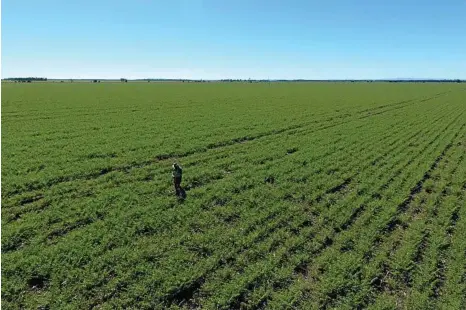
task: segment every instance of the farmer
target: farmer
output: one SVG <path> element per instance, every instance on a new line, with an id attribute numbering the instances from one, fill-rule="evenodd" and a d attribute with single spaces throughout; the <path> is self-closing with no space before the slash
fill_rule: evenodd
<path id="1" fill-rule="evenodd" d="M 172 166 L 173 170 L 172 175 L 174 181 L 175 191 L 176 191 L 176 195 L 179 195 L 181 190 L 181 186 L 182 174 L 182 168 L 176 163 L 175 162 Z"/>

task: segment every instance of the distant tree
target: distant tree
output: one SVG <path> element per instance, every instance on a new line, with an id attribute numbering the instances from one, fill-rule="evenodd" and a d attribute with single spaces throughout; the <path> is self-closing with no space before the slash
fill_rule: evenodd
<path id="1" fill-rule="evenodd" d="M 21 82 L 36 81 L 47 81 L 47 78 L 29 77 L 19 77 L 15 78 L 9 78 L 5 80 Z"/>

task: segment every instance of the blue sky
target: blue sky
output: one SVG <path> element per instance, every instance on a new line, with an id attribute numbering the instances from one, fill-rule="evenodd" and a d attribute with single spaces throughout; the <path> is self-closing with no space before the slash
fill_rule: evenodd
<path id="1" fill-rule="evenodd" d="M 2 77 L 23 76 L 42 76 L 52 78 L 148 78 L 288 78 L 326 79 L 339 78 L 466 78 L 466 0 L 395 0 L 389 1 L 371 0 L 298 1 L 292 0 L 272 1 L 237 0 L 233 1 L 213 0 L 154 1 L 148 0 L 90 0 L 2 0 Z"/>

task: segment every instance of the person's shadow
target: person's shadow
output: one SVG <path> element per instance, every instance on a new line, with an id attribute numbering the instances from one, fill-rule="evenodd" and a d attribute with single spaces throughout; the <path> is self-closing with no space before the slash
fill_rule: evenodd
<path id="1" fill-rule="evenodd" d="M 186 199 L 187 195 L 185 190 L 181 187 L 180 188 L 178 194 L 179 199 L 183 200 Z"/>

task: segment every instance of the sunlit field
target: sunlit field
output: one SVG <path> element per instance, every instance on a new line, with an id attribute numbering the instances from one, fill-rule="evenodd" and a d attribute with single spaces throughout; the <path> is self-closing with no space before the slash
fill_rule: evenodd
<path id="1" fill-rule="evenodd" d="M 404 83 L 54 83 L 2 84 L 2 153 L 2 306 L 7 309 L 167 308 L 244 309 L 393 308 L 419 308 L 466 309 L 466 195 L 466 92 L 464 84 Z M 173 161 L 183 166 L 184 201 L 175 196 L 171 176 Z"/>

